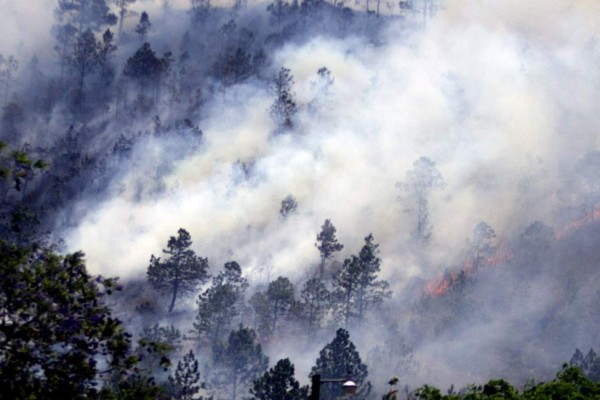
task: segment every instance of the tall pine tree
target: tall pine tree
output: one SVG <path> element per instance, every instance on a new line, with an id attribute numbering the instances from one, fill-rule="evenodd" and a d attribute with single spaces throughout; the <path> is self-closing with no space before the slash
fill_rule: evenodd
<path id="1" fill-rule="evenodd" d="M 198 395 L 205 386 L 200 380 L 200 374 L 198 370 L 198 362 L 193 351 L 191 349 L 180 362 L 178 362 L 177 367 L 173 375 L 169 376 L 168 381 L 168 387 L 173 400 L 203 400 L 206 398 Z"/>
<path id="2" fill-rule="evenodd" d="M 151 256 L 150 263 L 147 273 L 148 280 L 155 289 L 159 291 L 171 294 L 171 301 L 168 310 L 169 314 L 173 311 L 176 301 L 179 296 L 193 292 L 199 284 L 204 283 L 208 278 L 208 262 L 206 258 L 198 257 L 190 247 L 192 243 L 190 234 L 184 229 L 180 227 L 177 237 L 171 237 L 168 242 L 167 248 L 162 251 L 168 256 L 163 260 L 159 257 Z"/>
<path id="3" fill-rule="evenodd" d="M 336 237 L 336 229 L 328 218 L 321 227 L 321 232 L 317 236 L 315 245 L 319 251 L 321 260 L 319 270 L 320 277 L 323 278 L 326 261 L 332 258 L 333 253 L 338 252 L 343 249 L 343 245 L 339 243 Z"/>
<path id="4" fill-rule="evenodd" d="M 244 294 L 248 286 L 247 280 L 242 277 L 241 268 L 237 262 L 227 262 L 224 267 L 224 271 L 220 272 L 217 276 L 213 278 L 212 286 L 199 295 L 197 302 L 199 308 L 197 317 L 193 325 L 194 327 L 193 332 L 201 342 L 207 342 L 212 345 L 216 344 L 220 339 L 223 334 L 229 331 L 234 323 L 235 318 L 239 316 L 243 305 Z"/>
<path id="5" fill-rule="evenodd" d="M 371 383 L 366 381 L 368 374 L 368 368 L 362 361 L 358 352 L 354 344 L 350 340 L 348 331 L 340 328 L 336 331 L 336 336 L 332 342 L 328 344 L 321 350 L 315 366 L 311 369 L 310 377 L 316 374 L 320 375 L 322 379 L 350 379 L 357 383 L 359 389 L 352 399 L 361 400 L 367 398 L 371 390 Z M 334 400 L 341 396 L 342 390 L 341 383 L 321 385 L 321 399 L 326 400 Z"/>
<path id="6" fill-rule="evenodd" d="M 257 343 L 257 338 L 255 333 L 251 328 L 240 326 L 238 329 L 231 332 L 226 342 L 217 344 L 213 349 L 213 377 L 212 381 L 215 386 L 222 389 L 227 394 L 229 399 L 234 400 L 239 398 L 248 391 L 250 385 L 256 379 L 268 368 L 268 357 L 263 354 L 261 345 Z"/>
<path id="7" fill-rule="evenodd" d="M 389 283 L 383 280 L 377 280 L 381 262 L 378 256 L 378 245 L 373 242 L 373 235 L 369 234 L 365 239 L 365 243 L 358 256 L 354 255 L 345 260 L 343 267 L 335 277 L 333 282 L 334 290 L 334 311 L 346 328 L 354 321 L 360 324 L 364 318 L 366 311 L 382 303 L 385 298 L 390 296 Z"/>
<path id="8" fill-rule="evenodd" d="M 254 295 L 251 301 L 257 317 L 259 330 L 262 336 L 270 337 L 274 336 L 285 320 L 289 319 L 291 310 L 295 304 L 295 291 L 293 285 L 288 278 L 283 277 L 279 277 L 270 283 L 265 293 Z"/>
<path id="9" fill-rule="evenodd" d="M 276 365 L 268 371 L 264 373 L 262 377 L 254 381 L 249 393 L 253 396 L 251 400 L 305 400 L 308 395 L 308 387 L 304 386 L 301 387 L 299 383 L 294 377 L 294 366 L 287 357 L 278 361 Z"/>

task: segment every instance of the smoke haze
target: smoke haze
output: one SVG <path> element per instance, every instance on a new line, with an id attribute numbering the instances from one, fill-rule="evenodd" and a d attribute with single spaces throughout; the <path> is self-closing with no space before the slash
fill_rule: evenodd
<path id="1" fill-rule="evenodd" d="M 276 273 L 288 274 L 318 261 L 313 239 L 324 218 L 332 219 L 348 252 L 355 252 L 365 235 L 372 231 L 381 244 L 387 274 L 431 274 L 407 263 L 396 249 L 414 226 L 410 215 L 403 215 L 397 202 L 395 183 L 403 180 L 413 161 L 423 155 L 435 161 L 448 186 L 433 201 L 434 248 L 440 248 L 438 263 L 448 256 L 446 251 L 459 249 L 478 221 L 484 220 L 506 235 L 539 218 L 552 225 L 555 194 L 563 178 L 558 171 L 597 146 L 599 75 L 598 6 L 596 2 L 532 2 L 522 7 L 515 2 L 458 2 L 449 3 L 426 28 L 408 33 L 392 25 L 379 46 L 358 38 L 343 40 L 317 38 L 305 44 L 287 46 L 275 56 L 276 64 L 290 68 L 295 80 L 294 90 L 301 108 L 295 136 L 270 138 L 273 127 L 269 118 L 270 94 L 266 88 L 243 84 L 233 88 L 207 106 L 207 118 L 199 122 L 206 142 L 201 152 L 174 162 L 172 171 L 156 177 L 152 167 L 169 156 L 158 141 L 138 150 L 141 158 L 113 182 L 119 193 L 103 204 L 83 204 L 90 214 L 67 238 L 71 249 L 84 248 L 94 271 L 124 275 L 143 271 L 148 254 L 155 253 L 180 226 L 185 226 L 195 240 L 198 252 L 217 262 L 226 257 L 227 246 L 236 247 L 234 256 L 243 266 L 254 266 L 271 252 Z M 290 192 L 298 199 L 299 211 L 292 224 L 278 220 L 279 203 Z M 327 96 L 318 93 L 318 68 L 326 66 L 334 79 Z M 139 199 L 133 188 L 156 186 L 158 180 L 166 190 Z M 326 97 L 321 108 L 312 112 L 309 105 L 317 96 Z M 237 160 L 252 166 L 246 177 Z"/>
<path id="2" fill-rule="evenodd" d="M 377 38 L 357 34 L 341 39 L 324 35 L 286 44 L 272 57 L 272 75 L 283 66 L 291 70 L 298 109 L 291 134 L 276 136 L 269 111 L 274 95 L 264 83 L 254 79 L 223 89 L 203 104 L 200 117 L 191 122 L 203 131 L 203 144 L 196 150 L 189 150 L 183 137 L 172 134 L 148 136 L 138 141 L 106 188 L 107 196 L 83 198 L 63 212 L 56 229 L 66 242 L 68 251 L 84 250 L 91 273 L 127 278 L 144 277 L 151 253 L 157 256 L 181 226 L 190 232 L 196 254 L 208 258 L 213 274 L 228 260 L 236 260 L 253 284 L 264 284 L 282 274 L 297 282 L 319 266 L 319 254 L 313 243 L 325 219 L 330 219 L 344 248 L 336 258 L 340 261 L 358 252 L 369 232 L 381 246 L 382 278 L 389 280 L 393 290 L 392 306 L 371 321 L 397 320 L 401 334 L 406 332 L 415 295 L 427 280 L 441 276 L 448 267 L 459 265 L 474 227 L 482 220 L 493 226 L 499 238 L 515 237 L 537 219 L 558 230 L 565 222 L 557 212 L 561 205 L 556 193 L 570 180 L 577 160 L 600 146 L 600 2 L 593 0 L 472 1 L 452 0 L 423 25 L 421 17 L 393 18 Z M 478 322 L 467 319 L 430 341 L 411 338 L 420 367 L 415 382 L 432 382 L 441 386 L 479 381 L 508 370 L 517 350 L 525 368 L 540 364 L 543 375 L 560 365 L 576 346 L 591 347 L 597 320 L 584 321 L 575 334 L 552 354 L 541 344 L 525 346 L 543 328 L 527 325 L 533 315 L 552 314 L 555 278 L 542 275 L 530 288 L 517 287 L 515 276 L 501 270 L 489 270 L 472 296 L 487 299 L 477 304 Z M 404 181 L 415 160 L 423 156 L 432 159 L 445 180 L 445 189 L 434 192 L 429 205 L 434 236 L 424 256 L 408 244 L 416 223 L 414 214 L 404 213 L 396 183 Z M 10 17 L 0 25 L 1 53 L 29 54 L 49 42 L 54 1 L 16 2 L 1 0 L 0 7 Z M 135 8 L 151 10 L 156 26 L 167 26 L 167 33 L 155 31 L 149 35 L 159 43 L 179 42 L 182 28 L 161 20 L 161 3 L 143 2 Z M 302 378 L 315 360 L 292 355 L 288 346 L 272 347 L 272 355 L 291 356 Z M 284 219 L 279 212 L 282 200 L 291 193 L 298 202 L 297 212 Z M 365 355 L 379 335 L 366 329 L 355 337 Z M 152 118 L 135 121 L 131 130 L 153 130 Z M 326 66 L 334 82 L 326 82 L 316 71 Z M 597 290 L 587 286 L 591 295 L 582 294 L 581 301 L 597 298 Z M 170 118 L 168 108 L 160 109 L 162 121 Z M 173 3 L 175 14 L 188 5 Z M 501 290 L 515 282 L 514 294 Z M 102 147 L 102 137 L 91 145 Z M 106 129 L 120 130 L 113 122 Z"/>

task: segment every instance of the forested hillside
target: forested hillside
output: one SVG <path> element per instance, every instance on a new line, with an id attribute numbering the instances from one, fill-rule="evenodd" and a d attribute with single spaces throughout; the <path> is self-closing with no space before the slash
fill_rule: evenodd
<path id="1" fill-rule="evenodd" d="M 315 375 L 358 383 L 355 399 L 430 398 L 476 398 L 544 398 L 550 395 L 598 397 L 600 297 L 600 4 L 592 0 L 477 1 L 473 0 L 341 1 L 77 0 L 43 0 L 21 3 L 0 0 L 0 109 L 0 387 L 0 399 L 91 398 L 114 399 L 306 399 Z M 321 398 L 334 399 L 341 395 L 341 384 L 321 384 Z"/>

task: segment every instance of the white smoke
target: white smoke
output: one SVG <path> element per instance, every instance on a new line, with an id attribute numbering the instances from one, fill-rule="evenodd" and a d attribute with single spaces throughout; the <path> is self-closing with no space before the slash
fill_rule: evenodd
<path id="1" fill-rule="evenodd" d="M 190 231 L 197 254 L 208 257 L 213 271 L 232 258 L 255 280 L 267 280 L 263 273 L 272 264 L 271 279 L 279 275 L 301 278 L 319 262 L 314 240 L 324 220 L 330 218 L 344 247 L 338 260 L 358 252 L 366 235 L 372 232 L 381 249 L 382 275 L 392 281 L 397 296 L 410 277 L 435 277 L 454 260 L 478 221 L 485 220 L 501 235 L 511 235 L 538 219 L 552 226 L 558 201 L 555 195 L 564 177 L 562 172 L 586 152 L 598 149 L 600 118 L 600 3 L 594 0 L 470 1 L 449 1 L 434 19 L 407 32 L 404 20 L 393 21 L 378 45 L 359 37 L 341 39 L 318 37 L 302 44 L 288 45 L 275 55 L 275 65 L 291 68 L 299 110 L 293 132 L 273 138 L 269 109 L 272 99 L 268 89 L 256 83 L 240 84 L 213 98 L 197 123 L 204 132 L 204 144 L 196 154 L 182 158 L 170 152 L 166 137 L 145 140 L 136 147 L 132 160 L 112 183 L 113 198 L 99 203 L 89 199 L 78 206 L 85 215 L 77 227 L 64 233 L 70 250 L 84 250 L 91 272 L 127 277 L 144 275 L 150 254 L 158 255 L 181 226 Z M 396 185 L 421 155 L 435 161 L 446 182 L 445 190 L 433 194 L 430 205 L 433 231 L 429 263 L 420 263 L 405 248 L 415 224 L 414 216 L 401 212 Z M 461 365 L 476 359 L 478 348 L 458 334 L 423 347 L 421 377 L 442 376 L 459 383 L 475 380 Z M 509 315 L 507 319 L 476 327 L 470 335 L 488 336 L 482 347 L 508 335 L 504 323 L 523 316 Z M 297 213 L 284 221 L 279 214 L 280 202 L 291 192 L 299 203 Z M 328 67 L 334 80 L 327 96 L 318 97 L 318 68 Z M 174 161 L 167 173 L 155 172 L 165 159 Z M 158 192 L 138 188 L 162 186 Z"/>
<path id="2" fill-rule="evenodd" d="M 539 1 L 527 2 L 482 2 L 452 1 L 426 28 L 408 36 L 393 24 L 381 47 L 356 39 L 317 38 L 305 44 L 285 47 L 275 58 L 277 64 L 290 68 L 295 79 L 295 90 L 301 109 L 295 131 L 286 137 L 270 138 L 272 127 L 268 113 L 271 97 L 265 88 L 245 85 L 235 88 L 212 104 L 207 118 L 197 122 L 204 131 L 206 144 L 198 154 L 176 162 L 175 170 L 160 178 L 169 190 L 139 201 L 126 190 L 106 203 L 95 204 L 78 228 L 67 235 L 70 248 L 86 250 L 92 271 L 126 276 L 143 272 L 150 253 L 157 253 L 180 226 L 190 230 L 198 252 L 220 262 L 230 256 L 223 252 L 229 249 L 242 265 L 251 266 L 270 253 L 277 273 L 286 274 L 307 268 L 319 258 L 312 244 L 324 218 L 332 219 L 347 253 L 356 252 L 366 233 L 373 232 L 387 262 L 386 269 L 401 268 L 416 274 L 395 249 L 413 228 L 414 220 L 400 212 L 395 185 L 422 154 L 434 160 L 447 182 L 446 190 L 433 198 L 434 248 L 457 249 L 480 219 L 487 221 L 500 232 L 517 229 L 527 222 L 551 217 L 561 166 L 597 145 L 599 76 L 598 71 L 598 6 L 596 2 Z M 309 113 L 307 105 L 313 98 L 317 69 L 327 66 L 335 80 L 327 100 L 316 113 Z M 289 192 L 299 199 L 299 216 L 283 224 L 278 218 L 279 204 Z M 144 184 L 144 178 L 134 168 L 114 183 L 126 188 Z M 249 181 L 236 180 L 234 162 L 256 163 Z M 140 148 L 148 169 L 164 154 Z"/>

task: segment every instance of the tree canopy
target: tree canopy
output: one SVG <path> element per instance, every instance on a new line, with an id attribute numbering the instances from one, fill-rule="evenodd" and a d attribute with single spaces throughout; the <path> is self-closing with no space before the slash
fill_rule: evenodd
<path id="1" fill-rule="evenodd" d="M 268 371 L 263 374 L 260 378 L 254 381 L 249 393 L 253 396 L 251 400 L 306 400 L 308 393 L 308 387 L 304 386 L 301 387 L 299 383 L 294 377 L 294 365 L 287 358 L 278 361 L 276 365 Z"/>
<path id="2" fill-rule="evenodd" d="M 359 388 L 356 399 L 363 399 L 367 398 L 371 390 L 371 383 L 366 380 L 368 375 L 368 368 L 362 361 L 358 351 L 350 339 L 349 332 L 341 328 L 337 330 L 335 338 L 321 350 L 319 356 L 316 361 L 316 365 L 312 367 L 310 377 L 318 373 L 322 378 L 333 379 L 351 378 L 357 384 Z M 338 398 L 341 393 L 342 389 L 341 385 L 324 385 L 321 389 L 321 398 L 327 400 L 333 400 Z"/>
<path id="3" fill-rule="evenodd" d="M 190 247 L 192 243 L 190 234 L 184 229 L 180 227 L 177 237 L 171 236 L 163 252 L 168 257 L 162 261 L 160 257 L 151 256 L 150 263 L 147 273 L 148 279 L 152 286 L 157 290 L 171 294 L 171 301 L 168 309 L 169 313 L 173 311 L 178 296 L 191 293 L 200 284 L 205 282 L 208 278 L 208 262 L 206 258 L 198 257 Z"/>
<path id="4" fill-rule="evenodd" d="M 111 316 L 110 310 L 104 303 L 104 298 L 118 287 L 114 279 L 94 278 L 87 273 L 82 252 L 59 257 L 50 251 L 21 249 L 0 241 L 0 341 L 0 383 L 2 398 L 20 399 L 93 398 L 98 395 L 98 381 L 112 370 L 132 367 L 137 359 L 130 354 L 130 337 L 119 320 Z"/>

